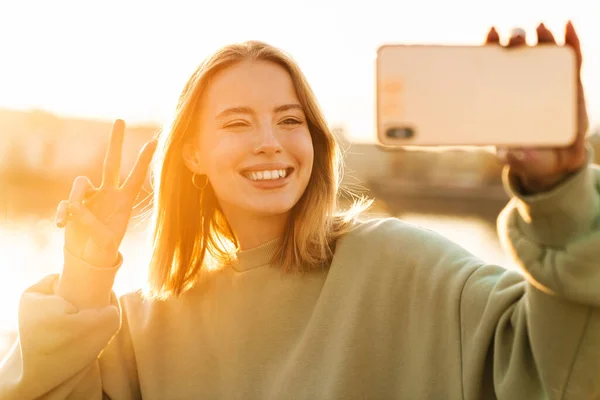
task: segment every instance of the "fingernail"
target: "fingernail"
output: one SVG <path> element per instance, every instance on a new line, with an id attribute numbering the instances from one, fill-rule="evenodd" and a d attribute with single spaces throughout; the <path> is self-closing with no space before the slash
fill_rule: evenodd
<path id="1" fill-rule="evenodd" d="M 496 152 L 498 158 L 503 161 L 506 161 L 507 151 L 506 149 L 502 148 L 498 148 Z"/>
<path id="2" fill-rule="evenodd" d="M 518 38 L 516 37 L 520 37 L 525 38 L 526 34 L 525 30 L 521 28 L 517 27 L 518 28 L 513 28 L 511 31 L 511 37 Z"/>

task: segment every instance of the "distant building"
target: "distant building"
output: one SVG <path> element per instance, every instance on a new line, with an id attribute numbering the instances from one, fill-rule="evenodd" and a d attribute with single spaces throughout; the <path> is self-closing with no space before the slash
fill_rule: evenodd
<path id="1" fill-rule="evenodd" d="M 68 174 L 74 170 L 83 169 L 92 163 L 102 159 L 108 142 L 112 121 L 107 121 L 61 117 L 40 110 L 19 111 L 0 109 L 0 168 L 6 168 L 17 167 L 24 168 L 52 176 Z M 123 152 L 123 166 L 132 165 L 142 144 L 153 136 L 158 130 L 159 126 L 132 126 L 127 128 Z"/>

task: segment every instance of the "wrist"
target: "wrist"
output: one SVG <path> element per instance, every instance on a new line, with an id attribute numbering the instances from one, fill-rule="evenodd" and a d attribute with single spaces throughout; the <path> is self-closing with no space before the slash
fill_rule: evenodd
<path id="1" fill-rule="evenodd" d="M 103 268 L 98 265 L 92 265 L 87 261 L 73 254 L 65 247 L 64 252 L 64 263 L 56 291 L 56 294 L 62 297 L 79 309 L 107 307 L 110 304 L 111 292 L 116 274 L 122 263 L 122 258 L 119 252 L 117 262 L 110 268 Z"/>
<path id="2" fill-rule="evenodd" d="M 88 241 L 83 249 L 79 251 L 73 251 L 65 246 L 65 249 L 71 253 L 72 255 L 90 265 L 99 268 L 111 268 L 115 266 L 119 260 L 119 251 L 112 246 L 101 248 Z"/>
<path id="3" fill-rule="evenodd" d="M 82 259 L 91 265 L 95 266 L 99 268 L 111 268 L 115 266 L 119 258 L 119 252 L 112 250 L 106 249 L 102 251 L 100 250 L 86 251 Z"/>

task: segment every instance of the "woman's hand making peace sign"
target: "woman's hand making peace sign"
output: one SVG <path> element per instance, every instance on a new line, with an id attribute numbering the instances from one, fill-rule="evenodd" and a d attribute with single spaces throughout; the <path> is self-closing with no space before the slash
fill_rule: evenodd
<path id="1" fill-rule="evenodd" d="M 142 187 L 157 144 L 155 138 L 144 145 L 133 168 L 125 181 L 121 185 L 120 172 L 125 125 L 122 120 L 116 120 L 113 126 L 104 162 L 101 187 L 95 187 L 87 177 L 80 176 L 75 179 L 68 200 L 60 201 L 55 219 L 58 227 L 65 227 L 65 249 L 75 256 L 97 267 L 112 267 L 117 260 L 119 248 L 126 231 L 135 201 Z"/>

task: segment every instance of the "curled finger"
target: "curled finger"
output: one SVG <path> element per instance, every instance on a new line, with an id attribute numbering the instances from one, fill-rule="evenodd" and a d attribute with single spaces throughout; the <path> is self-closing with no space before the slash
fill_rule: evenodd
<path id="1" fill-rule="evenodd" d="M 89 197 L 97 191 L 97 190 L 88 177 L 80 176 L 75 179 L 69 197 L 69 201 L 72 203 L 82 203 L 84 199 Z"/>
<path id="2" fill-rule="evenodd" d="M 109 243 L 114 239 L 107 229 L 89 209 L 83 205 L 78 203 L 70 203 L 67 210 L 69 211 L 71 220 L 80 224 L 87 230 L 92 233 L 90 236 L 92 236 L 97 245 L 104 245 Z"/>
<path id="3" fill-rule="evenodd" d="M 533 150 L 516 147 L 496 147 L 496 155 L 500 161 L 506 164 L 519 164 L 524 162 L 531 157 Z"/>
<path id="4" fill-rule="evenodd" d="M 89 178 L 84 176 L 80 176 L 75 179 L 69 196 L 68 203 L 71 204 L 82 204 L 85 199 L 93 195 L 97 190 L 92 183 Z M 66 214 L 65 217 L 69 217 Z"/>
<path id="5" fill-rule="evenodd" d="M 59 203 L 57 210 L 55 218 L 55 223 L 57 227 L 62 228 L 65 226 L 68 218 L 69 210 L 68 211 L 70 202 L 68 200 L 64 200 Z"/>

